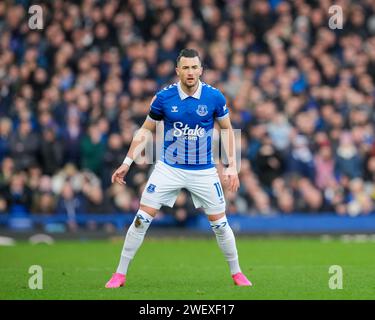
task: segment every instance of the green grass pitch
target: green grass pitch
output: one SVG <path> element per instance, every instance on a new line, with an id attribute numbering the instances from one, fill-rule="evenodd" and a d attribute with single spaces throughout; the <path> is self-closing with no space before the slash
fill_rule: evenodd
<path id="1" fill-rule="evenodd" d="M 253 287 L 235 287 L 230 276 L 228 267 L 214 239 L 167 238 L 162 239 L 148 237 L 145 241 L 130 267 L 126 286 L 118 289 L 105 289 L 104 285 L 116 268 L 123 241 L 58 241 L 52 245 L 39 244 L 35 245 L 20 242 L 11 247 L 0 247 L 0 299 L 126 299 L 130 300 L 183 299 L 201 300 L 226 299 L 246 300 L 259 299 L 375 299 L 375 242 L 358 243 L 354 242 L 345 243 L 337 239 L 330 241 L 322 241 L 318 238 L 238 238 L 237 243 L 242 270 L 253 283 Z M 40 265 L 43 269 L 43 290 L 29 290 L 28 281 L 31 276 L 28 272 L 30 265 Z M 343 289 L 331 290 L 328 285 L 331 275 L 328 268 L 332 265 L 340 265 L 343 271 Z"/>

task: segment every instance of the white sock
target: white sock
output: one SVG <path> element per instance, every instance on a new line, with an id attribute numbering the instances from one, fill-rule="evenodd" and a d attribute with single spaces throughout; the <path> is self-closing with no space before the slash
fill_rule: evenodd
<path id="1" fill-rule="evenodd" d="M 224 255 L 227 262 L 228 262 L 231 274 L 235 274 L 241 271 L 239 264 L 238 256 L 237 251 L 234 234 L 231 228 L 228 223 L 226 216 L 215 221 L 210 221 L 212 229 L 215 233 L 218 244 Z"/>
<path id="2" fill-rule="evenodd" d="M 153 217 L 144 211 L 140 210 L 139 209 L 134 219 L 127 232 L 122 250 L 119 264 L 116 273 L 126 274 L 128 269 L 129 264 L 134 257 L 137 251 L 142 243 L 147 230 L 153 219 Z"/>

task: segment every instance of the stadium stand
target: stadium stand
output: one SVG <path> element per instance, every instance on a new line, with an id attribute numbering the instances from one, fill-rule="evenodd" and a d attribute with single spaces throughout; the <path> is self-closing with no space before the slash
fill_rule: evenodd
<path id="1" fill-rule="evenodd" d="M 226 192 L 229 216 L 236 219 L 274 217 L 329 216 L 338 223 L 366 216 L 371 219 L 375 211 L 375 138 L 374 134 L 375 106 L 375 2 L 371 0 L 351 1 L 334 1 L 343 8 L 343 29 L 329 29 L 331 1 L 235 0 L 177 0 L 121 1 L 117 0 L 37 1 L 43 10 L 44 25 L 42 30 L 31 30 L 28 25 L 28 8 L 35 2 L 26 0 L 0 1 L 0 223 L 8 227 L 31 227 L 40 220 L 66 223 L 70 231 L 82 226 L 89 228 L 121 228 L 130 214 L 135 212 L 150 169 L 149 165 L 135 165 L 130 171 L 126 186 L 112 185 L 110 181 L 111 174 L 123 160 L 135 131 L 141 124 L 148 113 L 150 100 L 156 91 L 176 81 L 174 70 L 176 56 L 183 47 L 197 48 L 202 58 L 204 70 L 202 80 L 222 90 L 227 99 L 234 128 L 242 130 L 240 188 L 237 194 Z M 182 191 L 173 210 L 164 209 L 160 219 L 174 226 L 191 226 L 191 220 L 201 225 L 189 195 Z M 12 218 L 27 218 L 14 224 Z"/>

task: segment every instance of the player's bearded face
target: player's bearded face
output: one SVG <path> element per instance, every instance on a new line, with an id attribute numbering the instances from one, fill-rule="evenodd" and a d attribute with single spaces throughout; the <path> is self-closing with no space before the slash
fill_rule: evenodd
<path id="1" fill-rule="evenodd" d="M 181 58 L 176 69 L 176 72 L 179 77 L 180 80 L 183 85 L 189 88 L 191 88 L 197 85 L 199 78 L 200 77 L 202 73 L 202 69 L 200 61 L 198 57 L 191 58 L 185 57 L 181 57 Z"/>

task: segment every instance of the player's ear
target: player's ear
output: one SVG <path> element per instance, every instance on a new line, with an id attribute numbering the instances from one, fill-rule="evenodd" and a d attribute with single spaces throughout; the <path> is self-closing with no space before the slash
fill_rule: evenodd
<path id="1" fill-rule="evenodd" d="M 200 69 L 199 76 L 201 76 L 203 72 L 203 67 L 201 65 Z"/>
<path id="2" fill-rule="evenodd" d="M 179 72 L 178 65 L 175 69 L 177 76 L 179 76 Z"/>

